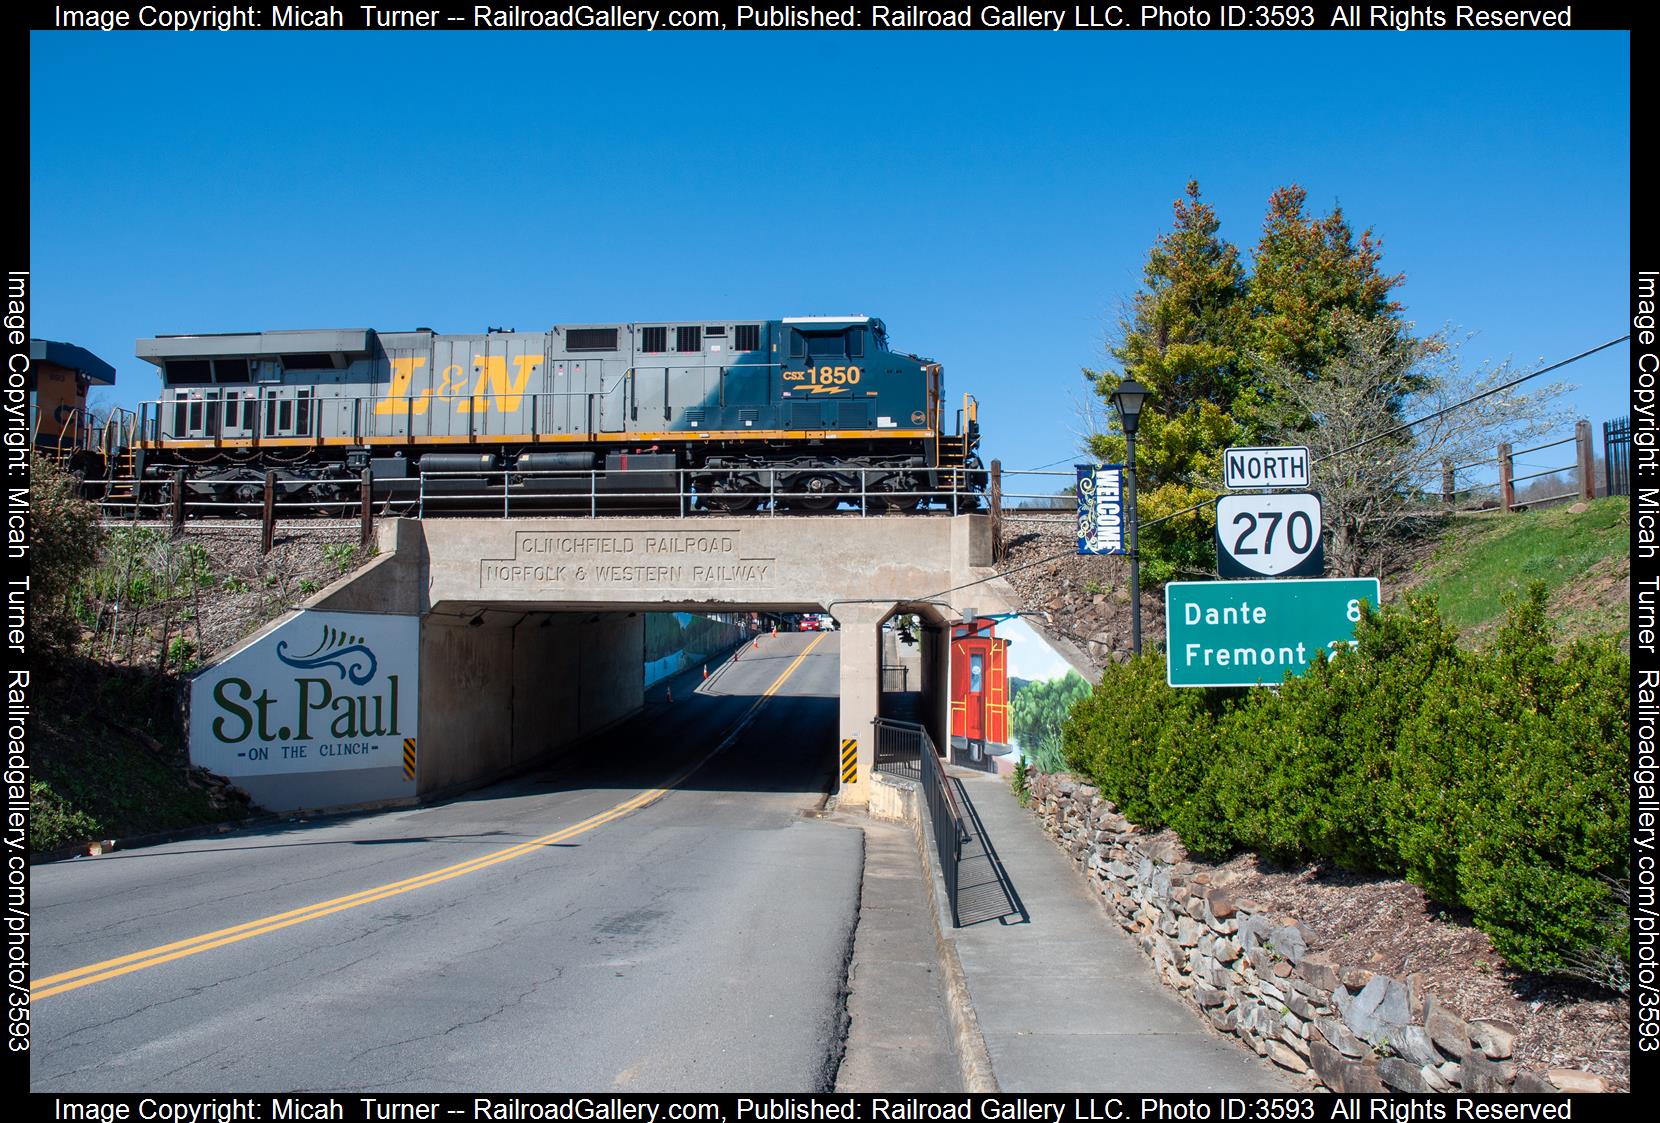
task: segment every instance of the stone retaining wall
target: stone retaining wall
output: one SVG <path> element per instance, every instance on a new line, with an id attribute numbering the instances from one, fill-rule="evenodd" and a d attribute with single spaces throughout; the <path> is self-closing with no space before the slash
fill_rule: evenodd
<path id="1" fill-rule="evenodd" d="M 1233 1035 L 1278 1066 L 1304 1076 L 1323 1090 L 1348 1093 L 1409 1092 L 1507 1092 L 1606 1091 L 1602 1077 L 1576 1070 L 1520 1071 L 1510 1057 L 1519 1027 L 1497 1020 L 1466 1022 L 1425 990 L 1415 974 L 1404 981 L 1357 966 L 1341 966 L 1321 951 L 1317 934 L 1293 917 L 1274 915 L 1249 899 L 1236 899 L 1188 862 L 1178 841 L 1153 842 L 1091 786 L 1066 774 L 1032 774 L 1032 806 L 1047 833 L 1073 858 L 1124 930 L 1135 937 L 1164 983 L 1184 993 L 1220 1032 Z"/>

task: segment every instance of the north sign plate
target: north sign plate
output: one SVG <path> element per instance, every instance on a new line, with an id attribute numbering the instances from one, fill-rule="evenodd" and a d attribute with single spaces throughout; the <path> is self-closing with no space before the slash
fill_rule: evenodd
<path id="1" fill-rule="evenodd" d="M 1310 464 L 1309 449 L 1301 446 L 1281 447 L 1229 447 L 1224 451 L 1224 485 L 1228 490 L 1305 489 L 1310 486 Z"/>
<path id="2" fill-rule="evenodd" d="M 1171 582 L 1165 586 L 1168 639 L 1167 652 L 1167 680 L 1172 687 L 1248 686 L 1280 683 L 1287 673 L 1301 674 L 1320 649 L 1331 653 L 1352 648 L 1362 599 L 1377 607 L 1381 590 L 1377 578 L 1335 578 L 1274 581 Z"/>

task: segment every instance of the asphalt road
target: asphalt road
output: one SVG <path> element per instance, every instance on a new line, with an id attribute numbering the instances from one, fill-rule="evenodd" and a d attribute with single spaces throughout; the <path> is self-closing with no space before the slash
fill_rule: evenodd
<path id="1" fill-rule="evenodd" d="M 34 1090 L 262 1091 L 811 1090 L 832 1085 L 844 1018 L 840 999 L 860 891 L 862 832 L 812 818 L 833 783 L 838 635 L 771 636 L 712 680 L 714 692 L 693 694 L 694 681 L 679 681 L 672 705 L 654 687 L 646 713 L 605 735 L 579 760 L 435 806 L 262 829 L 38 867 L 33 870 L 35 995 L 30 1083 Z M 708 756 L 707 762 L 654 799 L 650 796 Z M 773 697 L 755 703 L 788 670 Z"/>

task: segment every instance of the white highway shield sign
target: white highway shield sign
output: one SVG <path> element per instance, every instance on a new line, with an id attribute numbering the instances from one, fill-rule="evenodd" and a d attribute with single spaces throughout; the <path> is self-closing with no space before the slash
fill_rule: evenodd
<path id="1" fill-rule="evenodd" d="M 1219 575 L 1223 577 L 1264 577 L 1319 576 L 1323 568 L 1321 504 L 1318 497 L 1309 493 L 1226 495 L 1218 500 L 1216 525 Z"/>

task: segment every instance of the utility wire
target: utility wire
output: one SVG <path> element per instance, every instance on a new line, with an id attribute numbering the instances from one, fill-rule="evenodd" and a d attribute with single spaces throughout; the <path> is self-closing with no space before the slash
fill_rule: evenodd
<path id="1" fill-rule="evenodd" d="M 1078 457 L 1076 453 L 1034 468 L 1023 469 L 1010 474 L 1019 474 L 1036 472 L 1045 470 L 1070 461 L 1076 461 Z"/>
<path id="2" fill-rule="evenodd" d="M 1317 463 L 1358 449 L 1383 438 L 1403 431 L 1514 387 L 1533 378 L 1564 367 L 1631 338 L 1628 333 L 1553 364 L 1549 365 L 1461 401 L 1374 435 L 1354 444 L 1313 459 L 1310 463 Z M 1207 507 L 1211 501 L 1206 501 L 1137 525 L 1137 530 Z"/>
<path id="3" fill-rule="evenodd" d="M 1628 333 L 1453 404 L 1365 439 L 1357 443 L 1313 459 L 1313 464 L 1357 449 L 1381 439 L 1517 386 L 1526 381 L 1566 366 L 1630 339 Z M 987 582 L 995 578 L 1053 561 L 1076 552 L 1062 550 L 987 577 L 943 590 L 922 599 L 930 600 Z M 1213 500 L 1208 500 L 1155 519 L 1137 523 L 1135 529 L 1138 536 L 1141 530 L 1210 505 Z"/>

